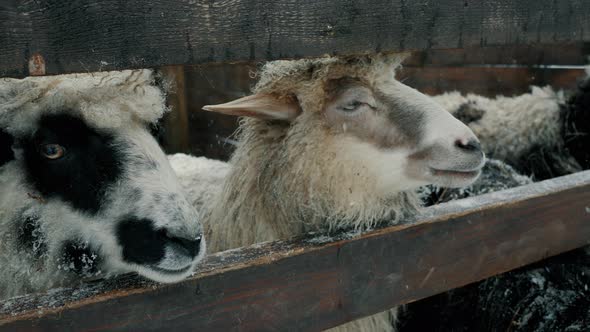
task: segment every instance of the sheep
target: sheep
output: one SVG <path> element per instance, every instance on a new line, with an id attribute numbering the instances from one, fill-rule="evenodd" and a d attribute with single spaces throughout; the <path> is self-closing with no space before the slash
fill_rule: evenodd
<path id="1" fill-rule="evenodd" d="M 419 203 L 414 188 L 431 183 L 452 187 L 468 185 L 478 177 L 485 158 L 473 133 L 429 98 L 396 80 L 393 74 L 404 57 L 399 55 L 368 55 L 356 57 L 327 57 L 319 59 L 269 62 L 261 70 L 254 94 L 225 104 L 204 107 L 209 111 L 247 117 L 241 121 L 237 147 L 221 189 L 208 206 L 203 219 L 210 251 L 214 252 L 266 241 L 292 237 L 309 231 L 332 231 L 345 228 L 365 230 L 385 222 L 396 223 L 415 213 Z M 378 330 L 390 331 L 394 329 L 390 320 L 396 316 L 394 309 L 335 328 L 340 331 Z M 180 164 L 176 169 L 184 168 L 190 159 L 175 155 Z M 183 174 L 179 174 L 182 183 L 189 180 Z M 199 195 L 194 202 L 201 205 Z"/>
<path id="2" fill-rule="evenodd" d="M 217 195 L 220 195 L 223 183 L 229 172 L 231 167 L 228 163 L 203 157 L 196 157 L 180 153 L 167 156 L 175 173 L 178 177 L 188 200 L 197 211 L 202 211 L 206 209 L 210 202 L 214 200 Z"/>
<path id="3" fill-rule="evenodd" d="M 164 154 L 147 129 L 165 113 L 164 94 L 154 83 L 154 76 L 150 70 L 130 71 L 0 80 L 0 267 L 0 298 L 47 290 L 53 287 L 74 284 L 86 278 L 109 277 L 120 273 L 135 272 L 149 279 L 160 282 L 176 282 L 190 275 L 205 253 L 200 216 L 185 198 L 179 183 Z"/>
<path id="4" fill-rule="evenodd" d="M 520 172 L 533 176 L 537 181 L 571 173 L 590 168 L 590 152 L 586 147 L 590 145 L 590 114 L 588 110 L 589 100 L 590 80 L 586 79 L 580 86 L 576 94 L 568 99 L 563 92 L 557 92 L 549 87 L 533 87 L 530 93 L 512 97 L 499 96 L 493 99 L 471 94 L 464 96 L 457 92 L 448 93 L 433 97 L 437 102 L 469 126 L 479 138 L 485 151 L 488 156 L 504 161 L 516 167 Z"/>

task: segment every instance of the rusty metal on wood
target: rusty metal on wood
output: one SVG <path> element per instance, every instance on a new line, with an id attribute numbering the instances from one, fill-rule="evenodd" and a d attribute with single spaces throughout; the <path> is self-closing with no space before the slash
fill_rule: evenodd
<path id="1" fill-rule="evenodd" d="M 38 53 L 34 53 L 28 63 L 29 76 L 42 76 L 46 74 L 45 60 L 44 59 L 42 55 Z"/>
<path id="2" fill-rule="evenodd" d="M 271 331 L 282 330 L 307 331 L 324 329 L 401 304 L 407 303 L 458 287 L 588 244 L 590 239 L 590 171 L 580 173 L 491 194 L 456 201 L 425 209 L 415 223 L 389 227 L 358 236 L 347 233 L 330 238 L 318 235 L 289 241 L 273 242 L 216 254 L 209 257 L 194 277 L 174 285 L 159 286 L 132 276 L 85 285 L 78 289 L 59 289 L 46 294 L 21 297 L 0 303 L 0 331 L 45 331 L 49 330 L 112 331 L 140 330 L 145 331 L 169 330 L 236 331 Z"/>

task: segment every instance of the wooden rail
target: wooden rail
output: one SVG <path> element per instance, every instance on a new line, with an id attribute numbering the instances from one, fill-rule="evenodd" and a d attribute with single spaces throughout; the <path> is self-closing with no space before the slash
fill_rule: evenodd
<path id="1" fill-rule="evenodd" d="M 221 0 L 211 1 L 177 0 L 162 1 L 148 0 L 72 0 L 68 1 L 46 0 L 7 0 L 0 5 L 0 76 L 23 76 L 122 69 L 168 65 L 261 60 L 283 58 L 319 56 L 325 54 L 352 54 L 366 52 L 461 48 L 473 46 L 496 46 L 590 42 L 590 2 L 581 0 L 496 0 L 490 1 L 468 0 L 361 0 L 275 0 Z"/>
<path id="2" fill-rule="evenodd" d="M 178 284 L 159 286 L 132 276 L 85 285 L 78 289 L 59 289 L 45 294 L 20 297 L 0 303 L 0 331 L 125 331 L 129 330 L 148 331 L 164 330 L 173 331 L 197 330 L 208 331 L 303 331 L 324 329 L 401 304 L 410 302 L 495 275 L 590 243 L 590 171 L 576 174 L 499 192 L 443 204 L 426 209 L 418 218 L 419 222 L 385 228 L 358 236 L 347 232 L 331 238 L 321 236 L 259 244 L 254 246 L 212 255 L 204 263 L 196 276 Z"/>
<path id="3" fill-rule="evenodd" d="M 556 45 L 522 44 L 509 46 L 495 47 L 475 47 L 460 49 L 431 49 L 414 52 L 411 57 L 404 62 L 404 67 L 454 67 L 496 65 L 540 66 L 546 65 L 557 66 L 587 65 L 590 60 L 590 43 L 569 43 L 563 44 L 561 43 Z"/>

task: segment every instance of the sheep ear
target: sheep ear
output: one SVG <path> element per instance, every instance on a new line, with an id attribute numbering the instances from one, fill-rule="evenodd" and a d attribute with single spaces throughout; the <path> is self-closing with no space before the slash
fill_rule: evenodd
<path id="1" fill-rule="evenodd" d="M 255 94 L 238 99 L 227 103 L 215 105 L 208 105 L 203 107 L 203 110 L 238 116 L 243 116 L 269 120 L 282 120 L 291 121 L 295 119 L 301 112 L 299 105 L 295 98 L 281 98 L 268 94 Z"/>

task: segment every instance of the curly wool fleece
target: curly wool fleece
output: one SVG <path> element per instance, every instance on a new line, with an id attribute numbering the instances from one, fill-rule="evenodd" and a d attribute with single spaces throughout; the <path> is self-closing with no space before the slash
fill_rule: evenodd
<path id="1" fill-rule="evenodd" d="M 23 79 L 12 79 L 8 78 L 0 79 L 0 127 L 16 136 L 31 132 L 34 128 L 37 121 L 42 114 L 63 114 L 67 112 L 80 117 L 87 123 L 96 128 L 116 128 L 134 122 L 147 124 L 156 122 L 167 110 L 164 106 L 165 96 L 161 89 L 154 85 L 154 76 L 151 70 L 128 70 L 120 72 L 106 72 L 87 74 L 76 74 L 42 77 L 30 77 Z"/>

